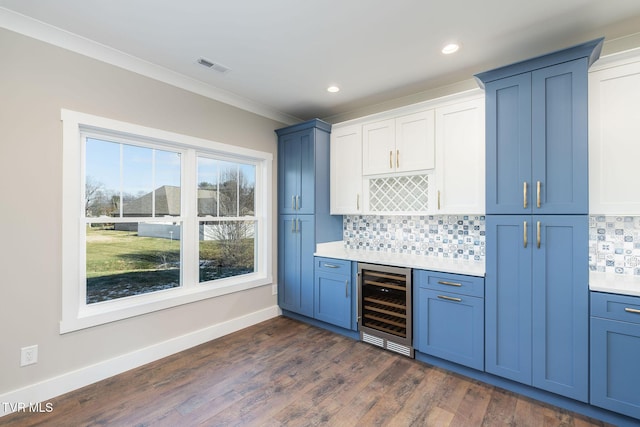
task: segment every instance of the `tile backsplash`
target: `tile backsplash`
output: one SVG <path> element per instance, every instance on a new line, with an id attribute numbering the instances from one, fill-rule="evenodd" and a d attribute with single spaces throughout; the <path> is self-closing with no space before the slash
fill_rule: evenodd
<path id="1" fill-rule="evenodd" d="M 362 216 L 350 215 L 343 218 L 343 240 L 346 247 L 353 249 L 428 256 L 480 261 L 485 261 L 485 216 L 475 215 L 468 215 Z M 589 215 L 589 267 L 591 271 L 640 276 L 640 216 L 615 216 Z"/>
<path id="2" fill-rule="evenodd" d="M 590 215 L 589 220 L 589 267 L 591 271 L 640 276 L 640 216 L 612 216 Z"/>
<path id="3" fill-rule="evenodd" d="M 485 261 L 485 217 L 478 215 L 418 215 L 414 216 L 343 216 L 343 240 L 347 248 L 352 249 L 386 252 L 480 261 Z"/>

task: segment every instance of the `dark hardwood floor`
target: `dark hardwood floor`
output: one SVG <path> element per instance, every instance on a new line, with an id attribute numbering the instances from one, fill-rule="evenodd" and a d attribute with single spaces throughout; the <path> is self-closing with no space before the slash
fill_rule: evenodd
<path id="1" fill-rule="evenodd" d="M 607 424 L 499 389 L 287 318 L 279 317 L 50 400 L 53 411 L 49 413 L 16 413 L 0 418 L 0 425 L 23 426 L 241 426 L 459 426 L 603 426 Z"/>

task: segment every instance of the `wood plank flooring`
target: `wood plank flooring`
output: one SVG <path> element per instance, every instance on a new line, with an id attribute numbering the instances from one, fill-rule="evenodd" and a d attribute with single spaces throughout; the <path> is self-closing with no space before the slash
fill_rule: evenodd
<path id="1" fill-rule="evenodd" d="M 283 317 L 279 317 L 50 400 L 53 410 L 49 413 L 18 412 L 0 418 L 0 426 L 258 426 L 262 427 L 293 426 L 479 426 L 603 426 L 607 424 L 517 395 L 371 346 Z"/>

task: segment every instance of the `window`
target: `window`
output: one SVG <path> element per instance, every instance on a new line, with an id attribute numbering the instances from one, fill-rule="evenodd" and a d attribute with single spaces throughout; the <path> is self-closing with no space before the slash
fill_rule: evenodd
<path id="1" fill-rule="evenodd" d="M 70 111 L 63 109 L 63 306 L 62 333 L 145 313 L 181 304 L 271 283 L 271 154 L 218 143 Z"/>

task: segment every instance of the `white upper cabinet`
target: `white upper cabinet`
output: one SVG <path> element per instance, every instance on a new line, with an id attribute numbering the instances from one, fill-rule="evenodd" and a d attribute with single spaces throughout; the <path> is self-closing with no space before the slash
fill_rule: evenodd
<path id="1" fill-rule="evenodd" d="M 471 100 L 435 109 L 436 145 L 436 191 L 435 214 L 485 214 L 485 150 L 484 127 L 484 97 L 478 97 Z"/>
<path id="2" fill-rule="evenodd" d="M 362 188 L 363 183 L 362 172 L 362 126 L 359 124 L 342 127 L 334 126 L 331 134 L 330 145 L 330 162 L 331 166 L 330 173 L 330 214 L 358 214 L 362 212 L 363 201 Z"/>
<path id="3" fill-rule="evenodd" d="M 427 110 L 399 117 L 363 124 L 362 129 L 362 154 L 363 162 L 362 169 L 363 175 L 377 175 L 410 172 L 433 169 L 435 165 L 434 110 Z"/>
<path id="4" fill-rule="evenodd" d="M 609 64 L 602 68 L 589 72 L 589 214 L 632 215 L 640 215 L 640 192 L 637 187 L 640 182 L 640 120 L 638 114 L 640 110 L 640 54 L 634 58 Z"/>

